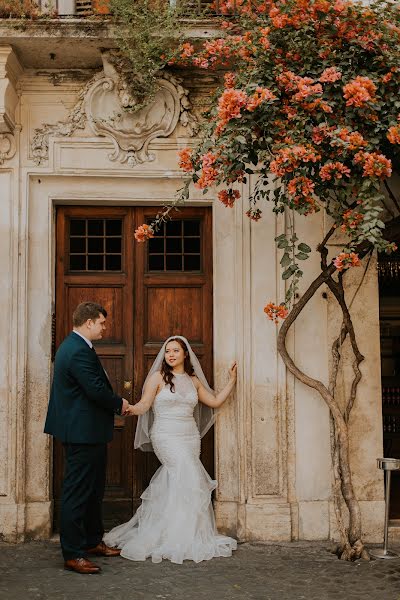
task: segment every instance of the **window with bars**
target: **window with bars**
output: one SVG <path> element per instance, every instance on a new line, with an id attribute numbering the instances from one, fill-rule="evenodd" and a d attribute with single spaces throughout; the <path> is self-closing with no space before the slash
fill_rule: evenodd
<path id="1" fill-rule="evenodd" d="M 150 272 L 165 272 L 169 271 L 182 272 L 197 272 L 201 271 L 201 219 L 189 219 L 177 220 L 173 220 L 163 224 L 159 231 L 155 233 L 155 237 L 148 241 L 147 270 Z"/>
<path id="2" fill-rule="evenodd" d="M 69 222 L 69 271 L 122 271 L 122 219 L 96 219 L 72 218 Z"/>

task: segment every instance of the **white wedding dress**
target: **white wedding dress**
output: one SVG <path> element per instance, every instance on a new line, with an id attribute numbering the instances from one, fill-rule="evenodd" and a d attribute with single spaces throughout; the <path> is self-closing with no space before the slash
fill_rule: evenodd
<path id="1" fill-rule="evenodd" d="M 141 496 L 142 502 L 136 513 L 130 521 L 115 528 L 103 537 L 107 545 L 120 548 L 122 557 L 135 561 L 142 561 L 149 557 L 156 563 L 166 559 L 179 564 L 186 560 L 198 562 L 216 557 L 229 557 L 238 545 L 235 539 L 217 534 L 210 492 L 216 487 L 216 482 L 209 477 L 200 460 L 200 435 L 193 415 L 193 411 L 198 401 L 197 391 L 190 376 L 186 374 L 174 376 L 175 393 L 166 385 L 157 395 L 153 403 L 154 421 L 150 435 L 155 453 L 162 464 L 153 477 L 148 487 Z"/>

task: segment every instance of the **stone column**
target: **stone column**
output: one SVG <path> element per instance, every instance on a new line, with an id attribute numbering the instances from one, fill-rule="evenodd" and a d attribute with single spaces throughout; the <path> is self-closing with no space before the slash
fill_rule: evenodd
<path id="1" fill-rule="evenodd" d="M 280 276 L 277 271 L 277 257 L 274 239 L 282 226 L 281 220 L 266 210 L 264 218 L 257 223 L 250 221 L 244 213 L 251 187 L 242 185 L 242 199 L 231 211 L 216 201 L 214 215 L 215 227 L 214 246 L 217 250 L 214 269 L 215 323 L 215 355 L 222 359 L 225 369 L 230 358 L 236 358 L 240 366 L 236 395 L 220 412 L 216 428 L 217 477 L 219 482 L 216 506 L 217 522 L 221 530 L 235 535 L 241 540 L 291 540 L 291 512 L 288 497 L 287 466 L 288 467 L 286 375 L 276 349 L 276 327 L 265 316 L 263 308 L 267 301 L 281 299 L 284 292 Z M 223 385 L 222 365 L 216 365 L 217 388 Z"/>
<path id="2" fill-rule="evenodd" d="M 0 245 L 0 304 L 2 308 L 2 318 L 0 322 L 0 354 L 3 358 L 2 367 L 0 371 L 0 537 L 8 541 L 18 541 L 24 538 L 25 522 L 24 489 L 25 484 L 24 469 L 25 460 L 24 393 L 24 343 L 18 327 L 20 311 L 25 305 L 21 303 L 20 284 L 24 278 L 21 274 L 21 260 L 19 254 L 20 220 L 18 164 L 19 160 L 16 154 L 19 140 L 19 127 L 17 123 L 16 110 L 18 102 L 18 78 L 22 72 L 22 68 L 10 46 L 0 46 Z"/>

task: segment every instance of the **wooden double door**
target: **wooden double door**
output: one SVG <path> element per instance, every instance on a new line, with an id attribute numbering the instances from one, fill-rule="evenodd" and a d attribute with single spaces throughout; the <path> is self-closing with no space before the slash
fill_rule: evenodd
<path id="1" fill-rule="evenodd" d="M 96 350 L 116 392 L 133 402 L 140 400 L 143 381 L 164 340 L 171 335 L 180 334 L 188 338 L 202 365 L 208 380 L 212 382 L 212 237 L 211 208 L 185 208 L 174 214 L 174 218 L 165 224 L 149 243 L 139 243 L 134 240 L 134 231 L 140 224 L 151 221 L 157 211 L 157 207 L 58 207 L 56 217 L 56 301 L 55 348 L 72 329 L 72 312 L 81 301 L 90 300 L 100 303 L 108 312 L 107 329 L 103 339 L 95 344 Z M 133 448 L 136 419 L 115 416 L 114 440 L 109 445 L 107 479 L 104 513 L 106 527 L 128 519 L 139 503 L 139 499 L 159 464 L 153 453 L 145 453 Z M 54 491 L 56 528 L 64 465 L 62 445 L 56 443 L 54 447 Z M 209 473 L 213 476 L 213 430 L 202 440 L 202 461 Z"/>

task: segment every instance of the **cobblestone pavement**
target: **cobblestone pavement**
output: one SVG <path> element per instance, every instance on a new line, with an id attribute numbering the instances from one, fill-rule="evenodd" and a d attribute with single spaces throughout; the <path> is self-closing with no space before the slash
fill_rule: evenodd
<path id="1" fill-rule="evenodd" d="M 368 562 L 348 563 L 340 561 L 321 544 L 301 543 L 278 545 L 241 545 L 231 558 L 220 558 L 198 564 L 187 562 L 178 566 L 165 561 L 159 565 L 150 562 L 136 563 L 120 558 L 99 558 L 96 562 L 104 569 L 101 575 L 81 575 L 64 570 L 58 544 L 54 543 L 32 542 L 20 545 L 10 545 L 0 542 L 0 598 L 8 600 L 36 599 L 73 600 L 284 600 L 400 600 L 400 559 L 387 561 L 379 560 Z"/>

